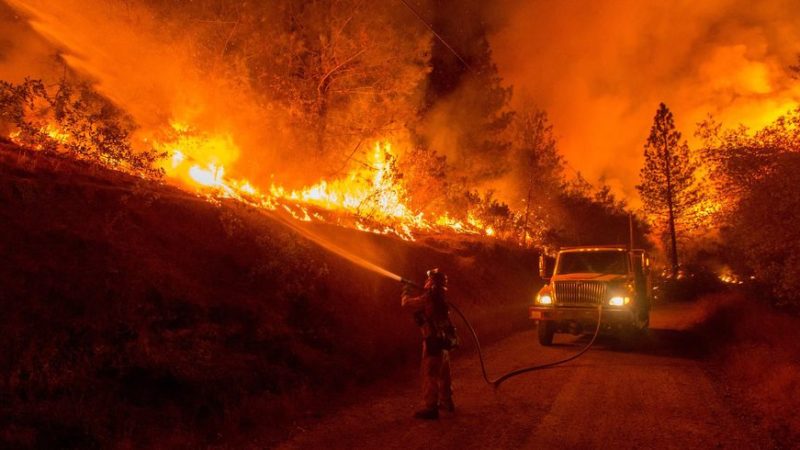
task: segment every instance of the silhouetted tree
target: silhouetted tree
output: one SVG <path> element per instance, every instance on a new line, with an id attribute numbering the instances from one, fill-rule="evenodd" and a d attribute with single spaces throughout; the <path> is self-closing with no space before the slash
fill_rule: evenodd
<path id="1" fill-rule="evenodd" d="M 422 211 L 422 210 L 440 214 L 446 213 L 448 209 L 446 201 L 449 185 L 448 167 L 446 157 L 439 155 L 432 149 L 416 146 L 405 153 L 402 158 L 398 160 L 398 167 L 402 174 L 402 181 L 410 196 L 409 206 L 415 210 Z"/>
<path id="2" fill-rule="evenodd" d="M 248 2 L 213 0 L 201 0 L 190 2 L 163 2 L 159 0 L 146 0 L 162 14 L 175 19 L 164 22 L 185 24 L 188 18 L 192 26 L 174 33 L 186 33 L 198 47 L 197 59 L 202 71 L 223 76 L 228 83 L 240 83 L 243 90 L 252 91 L 259 102 L 283 120 L 286 126 L 274 130 L 282 139 L 289 162 L 298 161 L 306 169 L 308 159 L 313 157 L 319 170 L 309 174 L 310 179 L 320 175 L 332 176 L 323 169 L 336 170 L 344 164 L 353 164 L 364 155 L 352 150 L 369 151 L 372 147 L 370 140 L 405 134 L 408 124 L 419 118 L 425 79 L 429 71 L 431 35 L 414 17 L 408 15 L 403 5 L 395 2 L 367 2 L 360 0 L 329 0 Z"/>
<path id="3" fill-rule="evenodd" d="M 771 124 L 760 130 L 755 131 L 743 126 L 731 129 L 723 129 L 722 124 L 710 118 L 700 123 L 696 135 L 703 140 L 702 154 L 705 168 L 712 180 L 715 191 L 715 199 L 721 209 L 723 222 L 727 220 L 726 216 L 736 209 L 740 199 L 750 191 L 755 184 L 772 175 L 780 161 L 780 155 L 787 152 L 800 152 L 800 108 L 780 117 Z"/>
<path id="4" fill-rule="evenodd" d="M 771 293 L 773 303 L 779 306 L 800 307 L 800 227 L 795 225 L 800 222 L 800 192 L 797 188 L 800 183 L 800 152 L 783 152 L 776 157 L 778 163 L 771 175 L 760 179 L 754 183 L 740 201 L 736 213 L 731 215 L 721 234 L 725 246 L 730 252 L 730 265 L 742 276 L 751 275 Z"/>
<path id="5" fill-rule="evenodd" d="M 607 186 L 602 186 L 599 190 L 593 191 L 590 185 L 579 176 L 577 180 L 572 181 L 564 186 L 564 190 L 559 196 L 557 205 L 554 209 L 554 219 L 547 233 L 548 245 L 575 245 L 626 244 L 629 239 L 628 212 L 623 201 L 617 200 Z M 638 217 L 634 217 L 634 237 L 637 247 L 649 248 L 650 246 L 646 238 L 647 227 Z"/>
<path id="6" fill-rule="evenodd" d="M 508 130 L 513 117 L 509 104 L 512 92 L 510 87 L 504 85 L 493 59 L 491 46 L 487 34 L 487 25 L 481 3 L 466 4 L 458 0 L 444 0 L 431 3 L 431 21 L 435 30 L 446 39 L 451 49 L 435 38 L 431 49 L 431 70 L 428 76 L 425 103 L 425 115 L 417 131 L 422 136 L 426 146 L 433 147 L 437 152 L 454 156 L 451 174 L 454 178 L 466 179 L 467 188 L 472 188 L 478 183 L 497 178 L 509 169 L 508 157 L 511 146 Z M 454 55 L 453 48 L 459 56 Z"/>
<path id="7" fill-rule="evenodd" d="M 282 1 L 270 6 L 273 23 L 266 26 L 263 22 L 250 24 L 256 35 L 242 37 L 249 70 L 255 87 L 265 93 L 265 98 L 278 101 L 288 112 L 301 137 L 308 140 L 317 156 L 338 159 L 349 153 L 359 140 L 381 138 L 392 133 L 403 132 L 405 124 L 416 119 L 420 106 L 418 93 L 429 70 L 430 35 L 410 18 L 400 17 L 402 6 L 356 0 L 316 0 L 306 2 Z"/>
<path id="8" fill-rule="evenodd" d="M 512 164 L 510 175 L 511 182 L 510 205 L 521 214 L 520 232 L 523 245 L 525 245 L 528 238 L 532 237 L 537 245 L 542 242 L 544 230 L 551 225 L 554 202 L 558 199 L 563 181 L 563 159 L 558 152 L 555 138 L 546 113 L 529 105 L 524 105 L 515 115 L 511 128 L 513 144 L 510 157 Z"/>
<path id="9" fill-rule="evenodd" d="M 760 130 L 754 131 L 742 126 L 732 129 L 724 129 L 721 124 L 711 119 L 700 124 L 697 133 L 704 141 L 703 153 L 706 170 L 713 182 L 715 200 L 721 207 L 717 219 L 725 263 L 742 276 L 754 275 L 758 281 L 764 283 L 766 292 L 772 292 L 775 304 L 800 306 L 800 268 L 797 257 L 800 252 L 800 233 L 794 224 L 799 221 L 800 201 L 797 188 L 800 180 L 800 108 L 780 117 L 776 121 Z"/>
<path id="10" fill-rule="evenodd" d="M 676 130 L 672 113 L 665 104 L 661 103 L 656 113 L 650 134 L 644 147 L 645 164 L 640 173 L 641 183 L 636 186 L 641 195 L 645 211 L 652 223 L 662 230 L 666 228 L 666 244 L 673 275 L 677 272 L 679 262 L 677 240 L 677 224 L 683 224 L 691 221 L 698 198 L 694 177 L 695 167 L 690 157 L 688 146 L 685 141 L 681 141 L 681 133 Z"/>
<path id="11" fill-rule="evenodd" d="M 10 128 L 15 141 L 27 147 L 47 152 L 63 151 L 75 156 L 118 169 L 134 171 L 139 174 L 157 177 L 162 175 L 162 170 L 156 167 L 157 161 L 166 156 L 152 149 L 134 150 L 131 144 L 130 134 L 136 127 L 132 119 L 107 99 L 99 94 L 87 83 L 64 78 L 54 86 L 47 86 L 40 80 L 28 79 L 17 85 L 0 80 L 0 128 Z"/>

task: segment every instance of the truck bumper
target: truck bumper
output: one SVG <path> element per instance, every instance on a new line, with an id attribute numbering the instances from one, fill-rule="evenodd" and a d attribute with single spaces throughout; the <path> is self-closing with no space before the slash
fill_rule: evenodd
<path id="1" fill-rule="evenodd" d="M 558 330 L 573 329 L 575 325 L 582 326 L 596 326 L 598 311 L 596 307 L 590 307 L 586 308 L 578 307 L 545 307 L 531 306 L 529 309 L 529 318 L 536 321 L 552 321 L 558 324 Z M 603 328 L 608 328 L 631 324 L 635 322 L 635 316 L 631 309 L 624 307 L 615 308 L 611 307 L 603 307 L 602 318 Z"/>

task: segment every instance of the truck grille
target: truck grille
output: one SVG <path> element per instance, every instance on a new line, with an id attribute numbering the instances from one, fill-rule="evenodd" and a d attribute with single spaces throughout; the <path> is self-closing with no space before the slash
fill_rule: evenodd
<path id="1" fill-rule="evenodd" d="M 595 306 L 603 303 L 607 294 L 607 285 L 605 282 L 593 281 L 555 281 L 555 301 L 557 305 L 568 306 Z"/>

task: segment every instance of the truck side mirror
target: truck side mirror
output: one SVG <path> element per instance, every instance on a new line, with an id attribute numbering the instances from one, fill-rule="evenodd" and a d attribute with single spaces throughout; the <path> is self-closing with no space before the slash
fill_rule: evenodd
<path id="1" fill-rule="evenodd" d="M 552 258 L 548 258 L 543 254 L 539 254 L 539 275 L 542 280 L 549 281 L 552 275 L 553 269 Z"/>

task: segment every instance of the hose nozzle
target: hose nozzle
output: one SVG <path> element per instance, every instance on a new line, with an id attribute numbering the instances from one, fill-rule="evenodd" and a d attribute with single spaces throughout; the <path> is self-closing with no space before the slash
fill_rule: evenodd
<path id="1" fill-rule="evenodd" d="M 422 286 L 412 281 L 405 278 L 401 278 L 400 280 L 401 284 L 406 285 L 412 286 L 419 289 L 422 289 Z"/>

